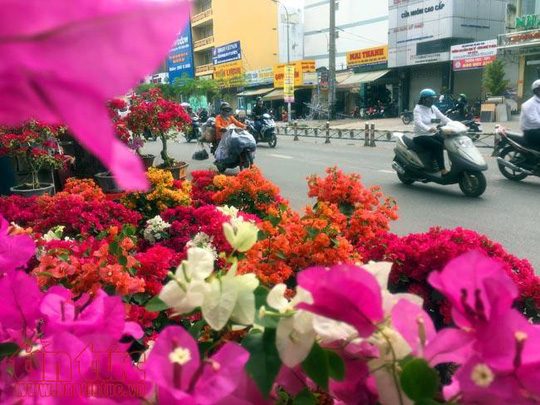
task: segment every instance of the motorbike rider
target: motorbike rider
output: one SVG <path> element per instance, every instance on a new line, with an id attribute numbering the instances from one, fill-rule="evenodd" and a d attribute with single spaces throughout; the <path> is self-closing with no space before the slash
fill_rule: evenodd
<path id="1" fill-rule="evenodd" d="M 520 119 L 520 127 L 523 132 L 526 143 L 536 150 L 540 150 L 540 79 L 534 82 L 532 86 L 533 96 L 523 104 Z"/>
<path id="2" fill-rule="evenodd" d="M 462 93 L 461 93 L 457 102 L 457 107 L 459 115 L 459 120 L 462 121 L 467 119 L 467 113 L 468 103 L 466 94 Z"/>
<path id="3" fill-rule="evenodd" d="M 419 146 L 432 152 L 441 171 L 441 174 L 444 175 L 448 173 L 445 167 L 444 160 L 444 137 L 438 133 L 437 125 L 447 125 L 451 120 L 441 113 L 439 109 L 434 105 L 437 95 L 435 91 L 431 89 L 425 89 L 420 92 L 420 99 L 414 110 L 414 142 Z"/>
<path id="4" fill-rule="evenodd" d="M 229 103 L 223 102 L 220 106 L 220 114 L 216 118 L 215 124 L 216 132 L 216 141 L 219 142 L 224 132 L 226 132 L 228 126 L 232 124 L 239 128 L 245 129 L 246 126 L 233 117 L 233 110 Z"/>
<path id="5" fill-rule="evenodd" d="M 262 97 L 258 97 L 256 101 L 256 104 L 252 111 L 252 117 L 254 120 L 254 126 L 255 130 L 259 133 L 261 132 L 263 123 L 262 122 L 263 115 L 268 113 L 268 111 L 264 104 Z"/>

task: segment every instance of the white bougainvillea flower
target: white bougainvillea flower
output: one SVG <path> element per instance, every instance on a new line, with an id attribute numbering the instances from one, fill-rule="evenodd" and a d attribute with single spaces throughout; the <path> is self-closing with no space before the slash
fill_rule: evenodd
<path id="1" fill-rule="evenodd" d="M 250 222 L 242 221 L 233 226 L 229 223 L 224 223 L 223 228 L 225 236 L 228 242 L 233 248 L 239 252 L 247 252 L 257 241 L 259 228 L 256 225 Z"/>
<path id="2" fill-rule="evenodd" d="M 300 302 L 312 303 L 313 301 L 310 293 L 298 286 L 296 295 L 290 302 L 285 296 L 286 284 L 278 284 L 268 293 L 267 300 L 268 305 L 283 315 L 278 324 L 276 331 L 276 345 L 280 358 L 287 367 L 291 368 L 296 366 L 306 359 L 315 341 L 316 335 L 313 325 L 314 315 L 309 312 L 302 310 L 296 310 L 295 308 Z"/>

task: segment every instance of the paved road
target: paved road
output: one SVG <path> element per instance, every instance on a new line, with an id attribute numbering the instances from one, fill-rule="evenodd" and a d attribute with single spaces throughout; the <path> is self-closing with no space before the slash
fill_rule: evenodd
<path id="1" fill-rule="evenodd" d="M 393 224 L 391 231 L 401 235 L 413 232 L 424 232 L 433 226 L 452 228 L 460 226 L 478 231 L 499 242 L 510 252 L 520 257 L 528 258 L 536 269 L 540 270 L 540 234 L 537 207 L 540 190 L 540 179 L 529 178 L 519 183 L 508 181 L 499 173 L 494 159 L 486 156 L 490 168 L 487 173 L 488 189 L 480 199 L 470 199 L 463 196 L 457 185 L 444 187 L 432 184 L 415 184 L 411 186 L 401 185 L 391 167 L 393 155 L 391 144 L 381 144 L 376 148 L 363 148 L 359 142 L 335 141 L 325 145 L 323 140 L 305 139 L 295 142 L 289 137 L 279 137 L 277 149 L 271 149 L 263 145 L 258 148 L 256 162 L 263 171 L 266 177 L 279 186 L 284 197 L 290 200 L 293 207 L 298 210 L 312 202 L 307 196 L 306 177 L 313 173 L 322 175 L 328 166 L 337 165 L 346 172 L 361 173 L 365 185 L 380 185 L 385 193 L 396 198 L 400 209 L 400 219 Z M 195 161 L 190 158 L 196 148 L 195 143 L 180 142 L 169 147 L 174 157 L 188 162 L 191 170 L 211 168 L 213 160 Z M 146 151 L 157 154 L 159 150 L 159 143 L 147 143 Z"/>

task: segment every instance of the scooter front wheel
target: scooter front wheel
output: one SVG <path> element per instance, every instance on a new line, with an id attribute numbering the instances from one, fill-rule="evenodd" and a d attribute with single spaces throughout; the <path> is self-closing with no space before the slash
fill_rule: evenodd
<path id="1" fill-rule="evenodd" d="M 462 173 L 459 184 L 461 190 L 466 196 L 471 197 L 478 197 L 482 195 L 485 191 L 487 186 L 487 182 L 485 177 L 482 172 L 474 172 L 466 171 Z"/>
<path id="2" fill-rule="evenodd" d="M 410 115 L 409 114 L 405 114 L 403 115 L 402 116 L 402 120 L 403 124 L 408 125 L 411 123 L 412 119 Z"/>
<path id="3" fill-rule="evenodd" d="M 277 145 L 277 137 L 275 133 L 271 135 L 271 138 L 268 142 L 269 147 L 271 148 L 275 148 Z"/>
<path id="4" fill-rule="evenodd" d="M 397 171 L 397 175 L 399 179 L 402 183 L 406 185 L 410 185 L 414 183 L 415 181 L 414 179 L 410 177 L 406 174 L 402 174 L 398 172 Z"/>

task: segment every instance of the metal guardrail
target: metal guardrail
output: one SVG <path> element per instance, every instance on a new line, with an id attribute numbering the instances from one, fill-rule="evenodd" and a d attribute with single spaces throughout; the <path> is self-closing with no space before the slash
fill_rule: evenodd
<path id="1" fill-rule="evenodd" d="M 199 48 L 203 47 L 207 45 L 210 45 L 214 43 L 214 35 L 207 37 L 200 40 L 194 41 L 193 45 L 194 49 L 195 50 Z"/>
<path id="2" fill-rule="evenodd" d="M 213 16 L 213 9 L 211 8 L 208 9 L 195 15 L 192 18 L 192 25 L 196 25 L 199 21 L 203 20 L 206 18 Z"/>
<path id="3" fill-rule="evenodd" d="M 300 137 L 325 139 L 325 143 L 331 143 L 331 139 L 353 140 L 363 142 L 365 147 L 376 147 L 376 142 L 395 142 L 395 138 L 391 135 L 395 132 L 412 134 L 414 131 L 402 131 L 377 129 L 375 124 L 366 124 L 364 129 L 331 128 L 329 122 L 324 125 L 319 127 L 299 126 L 296 124 L 284 126 L 277 126 L 277 135 L 293 136 L 296 142 Z M 484 148 L 495 149 L 499 140 L 497 133 L 469 133 L 478 148 Z"/>
<path id="4" fill-rule="evenodd" d="M 204 65 L 200 65 L 196 67 L 196 74 L 213 73 L 214 69 L 214 65 L 212 64 L 208 64 Z"/>

